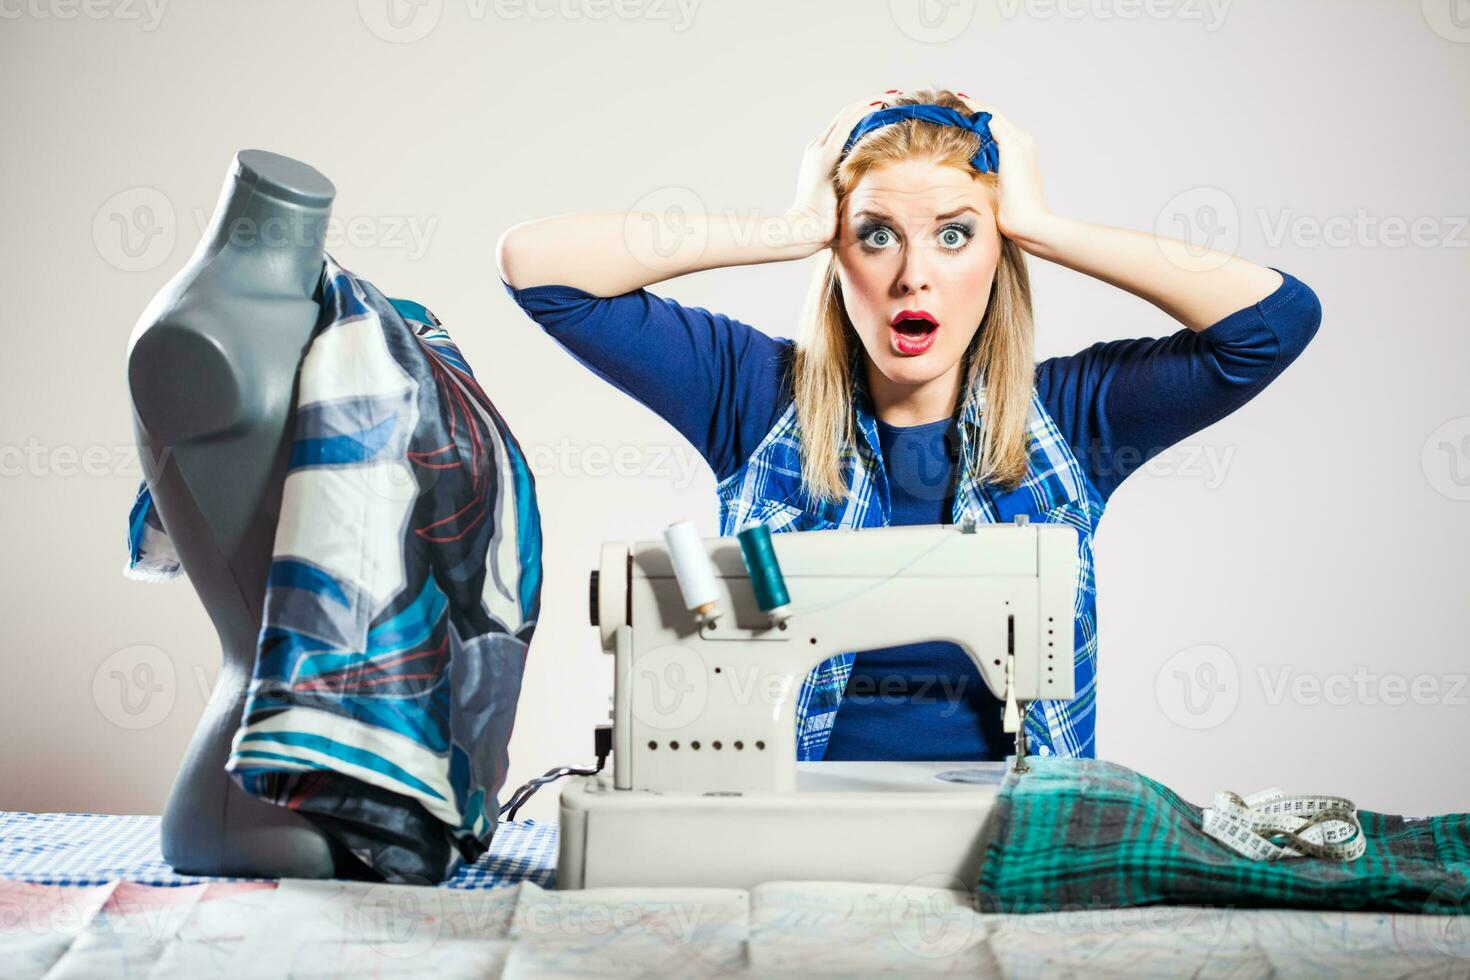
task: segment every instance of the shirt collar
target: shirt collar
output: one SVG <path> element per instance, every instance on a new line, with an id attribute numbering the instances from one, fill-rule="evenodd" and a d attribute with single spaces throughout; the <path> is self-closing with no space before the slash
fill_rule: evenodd
<path id="1" fill-rule="evenodd" d="M 860 362 L 854 369 L 854 406 L 857 417 L 857 427 L 875 454 L 879 454 L 875 410 L 867 383 L 865 366 Z M 968 424 L 969 428 L 978 430 L 981 426 L 986 397 L 983 381 L 976 384 L 966 392 L 959 414 L 960 421 Z M 968 436 L 974 433 L 965 432 L 962 426 L 962 435 Z"/>

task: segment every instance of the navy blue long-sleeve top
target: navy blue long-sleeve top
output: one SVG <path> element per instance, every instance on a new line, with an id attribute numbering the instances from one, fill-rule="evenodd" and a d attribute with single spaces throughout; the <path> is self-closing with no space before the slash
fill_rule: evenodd
<path id="1" fill-rule="evenodd" d="M 1036 389 L 1103 505 L 1128 475 L 1164 450 L 1228 415 L 1265 387 L 1300 354 L 1320 326 L 1321 306 L 1311 287 L 1282 271 L 1283 283 L 1268 296 L 1197 332 L 1183 328 L 1165 337 L 1100 341 L 1073 355 L 1049 358 L 1036 365 Z M 703 455 L 719 481 L 737 472 L 791 402 L 791 342 L 771 337 L 738 320 L 641 290 L 603 298 L 571 286 L 545 285 L 517 289 L 501 281 L 518 305 L 582 364 L 668 421 Z M 1003 758 L 1009 747 L 1000 730 L 1000 706 L 963 650 L 951 643 L 926 642 L 859 652 L 823 758 L 957 760 Z M 891 493 L 890 524 L 938 524 L 950 521 L 955 477 L 953 419 L 912 426 L 877 425 Z"/>

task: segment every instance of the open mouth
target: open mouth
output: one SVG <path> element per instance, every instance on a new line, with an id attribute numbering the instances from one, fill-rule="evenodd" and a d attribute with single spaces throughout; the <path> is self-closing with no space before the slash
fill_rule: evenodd
<path id="1" fill-rule="evenodd" d="M 890 335 L 892 346 L 897 353 L 906 356 L 921 354 L 931 348 L 937 336 L 939 325 L 936 319 L 925 311 L 904 310 L 894 315 L 890 323 Z"/>

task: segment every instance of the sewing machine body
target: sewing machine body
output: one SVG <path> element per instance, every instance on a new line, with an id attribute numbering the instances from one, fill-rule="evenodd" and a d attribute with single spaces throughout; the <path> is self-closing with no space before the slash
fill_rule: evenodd
<path id="1" fill-rule="evenodd" d="M 764 881 L 796 879 L 911 883 L 928 874 L 934 887 L 958 887 L 977 879 L 983 854 L 982 829 L 1008 764 L 1004 762 L 798 762 L 796 792 L 717 795 L 616 790 L 607 776 L 579 777 L 562 792 L 557 888 L 624 886 L 752 887 Z"/>
<path id="2" fill-rule="evenodd" d="M 1002 700 L 1070 699 L 1074 693 L 1072 654 L 1077 562 L 1076 530 L 1064 524 L 1027 524 L 913 526 L 781 533 L 771 540 L 792 600 L 790 617 L 778 624 L 759 609 L 738 544 L 731 537 L 703 539 L 720 588 L 719 617 L 710 623 L 686 608 L 665 542 L 604 545 L 593 601 L 604 649 L 614 656 L 613 772 L 574 779 L 562 792 L 558 888 L 618 885 L 745 887 L 776 878 L 908 883 L 928 873 L 972 880 L 980 858 L 980 832 L 1006 763 L 942 762 L 796 762 L 795 719 L 797 694 L 810 669 L 835 654 L 930 640 L 954 642 L 973 658 L 986 685 Z"/>

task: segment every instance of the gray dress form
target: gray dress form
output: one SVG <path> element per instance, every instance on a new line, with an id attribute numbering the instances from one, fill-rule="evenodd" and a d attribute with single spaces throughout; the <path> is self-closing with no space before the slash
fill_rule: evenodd
<path id="1" fill-rule="evenodd" d="M 128 340 L 127 369 L 135 435 L 155 506 L 185 571 L 218 632 L 224 657 L 218 679 L 172 788 L 161 825 L 163 858 L 179 872 L 196 874 L 285 877 L 364 876 L 365 868 L 305 816 L 245 794 L 224 768 L 251 676 L 290 445 L 297 370 L 319 319 L 318 288 L 324 265 L 323 241 L 335 189 L 323 175 L 303 163 L 265 151 L 245 150 L 236 156 L 206 235 L 188 262 L 151 302 Z"/>

